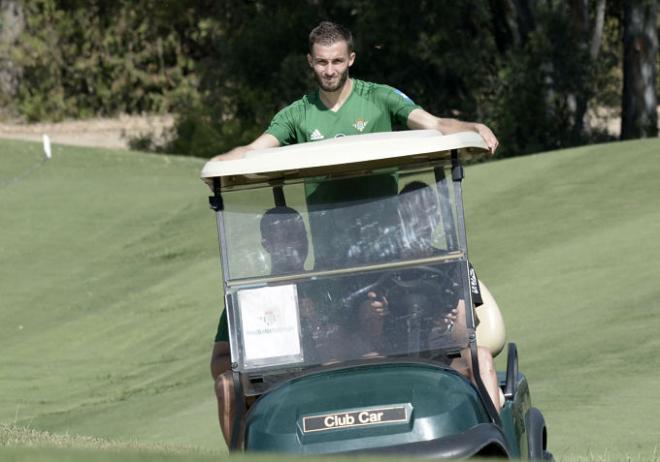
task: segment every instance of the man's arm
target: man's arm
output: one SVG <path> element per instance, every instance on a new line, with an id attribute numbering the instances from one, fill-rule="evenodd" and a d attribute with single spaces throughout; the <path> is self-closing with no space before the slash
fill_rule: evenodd
<path id="1" fill-rule="evenodd" d="M 210 160 L 229 160 L 242 158 L 246 152 L 253 150 L 271 148 L 280 146 L 280 143 L 276 137 L 268 133 L 264 133 L 248 145 L 239 146 L 225 153 L 215 156 Z"/>
<path id="2" fill-rule="evenodd" d="M 213 379 L 216 380 L 219 375 L 230 369 L 231 365 L 229 341 L 218 341 L 214 343 L 210 367 Z"/>
<path id="3" fill-rule="evenodd" d="M 411 129 L 435 129 L 445 134 L 451 134 L 463 131 L 474 131 L 481 135 L 490 151 L 494 153 L 499 143 L 493 132 L 485 125 L 478 123 L 460 121 L 456 119 L 436 117 L 422 109 L 416 108 L 408 115 L 407 126 Z"/>

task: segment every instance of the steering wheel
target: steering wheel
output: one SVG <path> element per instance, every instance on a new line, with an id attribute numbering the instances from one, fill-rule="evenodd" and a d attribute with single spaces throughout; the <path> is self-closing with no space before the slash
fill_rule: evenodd
<path id="1" fill-rule="evenodd" d="M 378 290 L 379 287 L 383 287 L 394 286 L 409 291 L 416 291 L 420 292 L 426 289 L 436 292 L 446 292 L 447 288 L 442 285 L 438 281 L 428 277 L 417 277 L 409 279 L 402 278 L 402 272 L 396 272 L 392 273 L 384 273 L 375 281 L 352 292 L 340 300 L 343 307 L 352 308 L 355 304 L 356 300 L 366 298 L 368 293 L 372 291 L 378 291 L 387 295 L 391 289 L 382 290 Z M 435 268 L 427 266 L 421 266 L 414 269 L 415 274 L 419 272 L 446 278 L 446 273 Z"/>

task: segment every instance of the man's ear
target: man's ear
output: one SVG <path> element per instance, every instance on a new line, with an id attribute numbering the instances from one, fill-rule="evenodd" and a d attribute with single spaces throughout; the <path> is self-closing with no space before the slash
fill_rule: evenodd
<path id="1" fill-rule="evenodd" d="M 310 68 L 313 68 L 313 59 L 310 53 L 308 53 L 307 56 L 308 66 L 309 64 Z"/>
<path id="2" fill-rule="evenodd" d="M 352 66 L 354 62 L 356 57 L 356 53 L 355 52 L 351 52 L 349 56 L 349 60 L 348 65 L 350 67 Z"/>
<path id="3" fill-rule="evenodd" d="M 272 250 L 273 250 L 272 246 L 269 240 L 265 239 L 262 239 L 261 242 L 262 247 L 270 254 L 272 254 Z"/>

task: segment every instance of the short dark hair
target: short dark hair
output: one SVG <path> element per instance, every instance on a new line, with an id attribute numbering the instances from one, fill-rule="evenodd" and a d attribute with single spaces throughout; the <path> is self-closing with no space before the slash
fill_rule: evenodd
<path id="1" fill-rule="evenodd" d="M 266 211 L 263 215 L 260 221 L 260 229 L 262 238 L 269 239 L 279 226 L 289 227 L 289 231 L 293 227 L 304 230 L 304 222 L 302 216 L 295 209 L 285 206 L 276 206 Z"/>
<path id="2" fill-rule="evenodd" d="M 425 188 L 430 188 L 430 186 L 422 181 L 415 180 L 406 184 L 401 190 L 399 194 L 404 194 Z"/>
<path id="3" fill-rule="evenodd" d="M 322 21 L 309 33 L 309 50 L 312 54 L 314 44 L 329 45 L 339 41 L 346 41 L 349 53 L 353 51 L 353 37 L 351 31 L 339 24 L 328 21 Z"/>

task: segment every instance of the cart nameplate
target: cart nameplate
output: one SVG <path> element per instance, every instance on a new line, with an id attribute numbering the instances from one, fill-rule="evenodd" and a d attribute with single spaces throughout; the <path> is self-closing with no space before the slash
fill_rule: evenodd
<path id="1" fill-rule="evenodd" d="M 303 432 L 305 433 L 337 429 L 401 422 L 408 422 L 408 414 L 406 406 L 395 406 L 397 407 L 375 408 L 361 409 L 335 413 L 303 417 Z"/>

